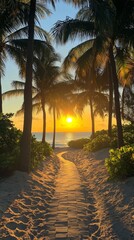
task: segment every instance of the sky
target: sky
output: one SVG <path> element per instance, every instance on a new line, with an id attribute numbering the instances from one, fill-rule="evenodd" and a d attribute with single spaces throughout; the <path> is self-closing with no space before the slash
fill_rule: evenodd
<path id="1" fill-rule="evenodd" d="M 61 1 L 60 1 L 56 3 L 56 10 L 53 10 L 52 7 L 48 9 L 50 9 L 52 13 L 52 15 L 45 18 L 40 21 L 42 29 L 43 28 L 49 32 L 50 30 L 58 20 L 65 20 L 67 16 L 68 17 L 73 18 L 75 17 L 78 10 L 78 9 L 74 8 L 71 4 L 67 4 Z M 57 119 L 57 131 L 60 132 L 74 132 L 72 131 L 77 132 L 91 131 L 91 125 L 90 118 L 89 107 L 87 107 L 84 112 L 82 118 L 78 117 L 73 117 L 73 119 L 71 123 L 67 123 L 65 116 L 61 116 L 61 117 Z M 8 62 L 7 60 L 6 65 L 5 75 L 2 80 L 2 84 L 3 92 L 7 91 L 11 89 L 11 82 L 14 80 L 21 80 L 18 74 L 18 69 L 15 63 L 12 59 L 8 58 Z M 16 113 L 17 110 L 19 110 L 23 102 L 23 98 L 21 97 L 13 97 L 15 98 L 5 99 L 3 103 L 3 109 L 4 113 L 10 113 L 8 112 Z M 72 42 L 70 40 L 67 44 L 60 46 L 62 45 L 56 45 L 54 42 L 54 46 L 56 50 L 56 52 L 60 54 L 62 59 L 67 56 L 67 55 L 71 48 L 72 48 L 81 42 L 78 39 Z M 32 130 L 34 132 L 41 132 L 42 130 L 42 115 L 43 114 L 39 113 L 33 115 L 33 119 Z M 96 130 L 102 129 L 106 129 L 107 127 L 107 119 L 102 119 L 98 117 L 96 119 Z M 16 127 L 22 130 L 23 126 L 23 116 L 19 116 L 19 117 L 14 116 L 13 119 L 14 122 Z M 48 112 L 47 115 L 47 132 L 49 132 L 53 131 L 53 121 L 52 117 Z"/>

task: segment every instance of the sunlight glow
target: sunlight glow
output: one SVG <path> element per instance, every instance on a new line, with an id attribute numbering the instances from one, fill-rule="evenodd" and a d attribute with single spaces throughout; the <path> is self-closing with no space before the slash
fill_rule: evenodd
<path id="1" fill-rule="evenodd" d="M 73 120 L 72 117 L 67 117 L 66 120 L 67 123 L 72 123 Z"/>

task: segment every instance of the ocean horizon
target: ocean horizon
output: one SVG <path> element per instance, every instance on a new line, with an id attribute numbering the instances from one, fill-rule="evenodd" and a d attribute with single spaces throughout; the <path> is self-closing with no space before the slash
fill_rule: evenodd
<path id="1" fill-rule="evenodd" d="M 67 143 L 72 140 L 75 140 L 81 138 L 89 138 L 91 134 L 91 132 L 56 132 L 55 145 L 57 147 L 66 147 L 68 146 Z M 53 136 L 53 132 L 47 132 L 46 135 L 46 140 L 51 146 L 52 144 Z M 42 137 L 42 132 L 33 132 L 32 135 L 34 135 L 38 141 L 41 141 Z"/>

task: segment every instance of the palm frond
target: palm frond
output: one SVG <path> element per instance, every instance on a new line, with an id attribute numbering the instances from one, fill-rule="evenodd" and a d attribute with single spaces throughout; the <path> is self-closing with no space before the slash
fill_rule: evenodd
<path id="1" fill-rule="evenodd" d="M 38 26 L 36 26 L 34 27 L 35 35 L 36 36 L 37 36 L 41 38 L 41 39 L 45 39 L 49 44 L 51 40 L 50 34 L 46 31 Z"/>
<path id="2" fill-rule="evenodd" d="M 40 92 L 37 92 L 35 96 L 32 97 L 32 102 L 33 106 L 35 103 L 39 103 L 40 105 L 41 101 L 41 96 Z"/>
<path id="3" fill-rule="evenodd" d="M 42 110 L 41 108 L 41 104 L 39 102 L 37 103 L 32 104 L 32 111 L 38 113 Z"/>
<path id="4" fill-rule="evenodd" d="M 23 26 L 25 27 L 22 27 L 5 36 L 5 38 L 4 42 L 8 42 L 12 40 L 18 39 L 19 37 L 19 39 L 23 38 L 22 39 L 26 37 L 27 35 L 28 37 L 28 26 Z M 41 38 L 41 39 L 45 39 L 48 42 L 50 42 L 51 39 L 49 33 L 40 27 L 35 25 L 34 30 L 35 36 L 37 36 Z"/>
<path id="5" fill-rule="evenodd" d="M 13 81 L 11 84 L 11 86 L 17 90 L 22 89 L 24 90 L 25 84 L 24 82 L 20 81 Z"/>
<path id="6" fill-rule="evenodd" d="M 80 57 L 88 50 L 93 46 L 94 40 L 95 39 L 90 39 L 92 40 L 88 40 L 82 43 L 71 49 L 71 50 L 68 54 L 64 61 L 63 66 L 64 69 L 66 69 L 70 67 L 71 65 L 75 64 Z"/>
<path id="7" fill-rule="evenodd" d="M 22 105 L 22 108 L 17 111 L 15 115 L 16 116 L 22 116 L 20 115 L 24 114 L 24 107 Z"/>
<path id="8" fill-rule="evenodd" d="M 94 29 L 94 23 L 92 22 L 81 21 L 77 19 L 68 19 L 68 18 L 64 21 L 58 21 L 54 26 L 51 31 L 51 32 L 55 39 L 57 43 L 66 43 L 70 38 L 70 40 L 74 40 L 76 37 L 80 37 L 81 39 L 87 37 L 92 36 L 92 38 L 95 34 Z"/>
<path id="9" fill-rule="evenodd" d="M 8 98 L 20 96 L 23 96 L 24 94 L 24 90 L 22 89 L 18 89 L 16 90 L 15 88 L 14 90 L 10 90 L 6 92 L 3 93 L 2 96 L 3 99 Z"/>
<path id="10" fill-rule="evenodd" d="M 5 65 L 6 57 L 7 59 L 6 53 L 1 53 L 0 60 L 0 72 L 1 76 L 4 76 Z"/>
<path id="11" fill-rule="evenodd" d="M 36 19 L 39 18 L 45 18 L 45 17 L 50 15 L 51 13 L 51 11 L 44 5 L 46 4 L 41 4 L 40 1 L 37 1 L 36 6 L 36 15 L 37 15 Z"/>

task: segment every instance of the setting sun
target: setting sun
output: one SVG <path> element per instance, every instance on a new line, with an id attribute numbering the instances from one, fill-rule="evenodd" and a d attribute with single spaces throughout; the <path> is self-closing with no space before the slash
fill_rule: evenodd
<path id="1" fill-rule="evenodd" d="M 73 120 L 72 117 L 67 117 L 66 120 L 67 123 L 72 123 Z"/>

